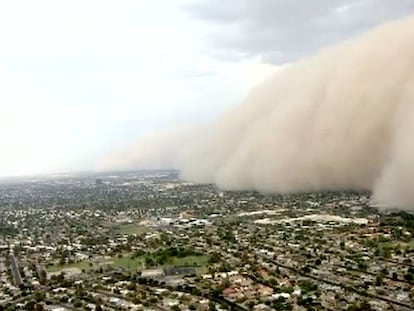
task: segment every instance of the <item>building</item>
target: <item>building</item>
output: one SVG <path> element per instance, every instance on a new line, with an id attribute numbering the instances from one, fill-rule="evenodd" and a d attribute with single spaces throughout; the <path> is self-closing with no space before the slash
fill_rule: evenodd
<path id="1" fill-rule="evenodd" d="M 146 278 L 154 278 L 163 277 L 165 274 L 163 269 L 146 269 L 141 271 L 141 277 Z"/>

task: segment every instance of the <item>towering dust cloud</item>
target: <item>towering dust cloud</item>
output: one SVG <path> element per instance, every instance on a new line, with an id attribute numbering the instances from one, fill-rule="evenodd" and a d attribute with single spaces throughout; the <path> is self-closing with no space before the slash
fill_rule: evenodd
<path id="1" fill-rule="evenodd" d="M 372 190 L 374 200 L 384 206 L 411 209 L 414 205 L 414 17 L 380 27 L 361 37 L 322 51 L 318 54 L 305 60 L 289 66 L 275 74 L 272 78 L 253 90 L 243 103 L 225 114 L 214 124 L 203 131 L 199 131 L 197 137 L 183 139 L 176 146 L 173 166 L 181 171 L 181 177 L 185 180 L 204 183 L 214 183 L 226 190 L 255 190 L 272 193 L 306 192 L 328 190 Z M 168 135 L 163 138 L 168 141 Z"/>

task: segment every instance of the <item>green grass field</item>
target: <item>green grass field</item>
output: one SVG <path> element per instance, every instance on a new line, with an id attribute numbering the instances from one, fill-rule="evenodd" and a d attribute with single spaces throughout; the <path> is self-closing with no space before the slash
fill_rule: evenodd
<path id="1" fill-rule="evenodd" d="M 411 242 L 395 241 L 393 241 L 380 243 L 381 246 L 384 247 L 388 247 L 393 248 L 399 245 L 401 249 L 412 248 L 414 248 L 414 240 L 409 241 Z"/>
<path id="2" fill-rule="evenodd" d="M 175 257 L 170 261 L 170 265 L 179 266 L 197 266 L 201 267 L 206 265 L 208 261 L 209 257 L 207 256 L 188 256 L 181 258 Z"/>
<path id="3" fill-rule="evenodd" d="M 119 257 L 113 258 L 113 266 L 118 267 L 122 267 L 131 270 L 137 270 L 137 269 L 142 267 L 142 264 L 144 260 L 144 257 L 140 256 L 141 257 L 132 258 L 127 256 L 123 256 L 125 257 L 117 258 Z"/>
<path id="4" fill-rule="evenodd" d="M 180 266 L 193 266 L 202 268 L 206 266 L 209 258 L 208 256 L 186 256 L 188 257 L 179 258 L 177 257 L 169 258 L 165 264 L 161 266 L 156 266 L 158 267 L 175 266 L 179 267 Z M 145 260 L 145 256 L 141 256 L 139 257 L 133 258 L 126 256 L 119 258 L 117 257 L 113 258 L 113 267 L 122 267 L 131 270 L 136 270 L 142 268 L 143 264 Z"/>
<path id="5" fill-rule="evenodd" d="M 66 269 L 74 268 L 83 269 L 87 270 L 91 268 L 89 261 L 84 260 L 84 261 L 77 262 L 69 264 L 61 265 L 56 265 L 48 267 L 47 270 L 50 272 L 55 272 L 60 271 Z"/>
<path id="6" fill-rule="evenodd" d="M 141 234 L 153 231 L 148 227 L 137 224 L 126 224 L 124 225 L 120 225 L 114 226 L 114 228 L 115 232 L 124 235 Z"/>

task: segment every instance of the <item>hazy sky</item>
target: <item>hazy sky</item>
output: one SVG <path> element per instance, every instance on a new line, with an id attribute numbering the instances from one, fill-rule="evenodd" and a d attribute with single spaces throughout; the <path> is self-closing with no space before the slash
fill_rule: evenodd
<path id="1" fill-rule="evenodd" d="M 352 36 L 384 21 L 414 13 L 414 0 L 254 0 L 203 0 L 65 1 L 16 1 L 0 2 L 0 176 L 93 169 L 96 162 L 103 154 L 130 143 L 145 133 L 186 123 L 197 123 L 211 120 L 222 111 L 242 98 L 252 84 L 259 82 L 277 66 L 303 57 L 322 47 Z"/>

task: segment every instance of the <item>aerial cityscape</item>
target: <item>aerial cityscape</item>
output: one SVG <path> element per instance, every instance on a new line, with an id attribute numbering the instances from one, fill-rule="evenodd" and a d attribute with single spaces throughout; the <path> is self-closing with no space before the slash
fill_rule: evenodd
<path id="1" fill-rule="evenodd" d="M 0 311 L 414 311 L 414 6 L 413 0 L 72 0 L 0 1 Z"/>
<path id="2" fill-rule="evenodd" d="M 294 195 L 264 195 L 253 192 L 224 192 L 211 185 L 197 185 L 180 181 L 175 170 L 58 176 L 18 179 L 0 183 L 0 251 L 0 310 L 371 310 L 412 310 L 414 306 L 414 239 L 414 217 L 404 212 L 380 212 L 371 204 L 367 193 L 325 193 Z"/>

